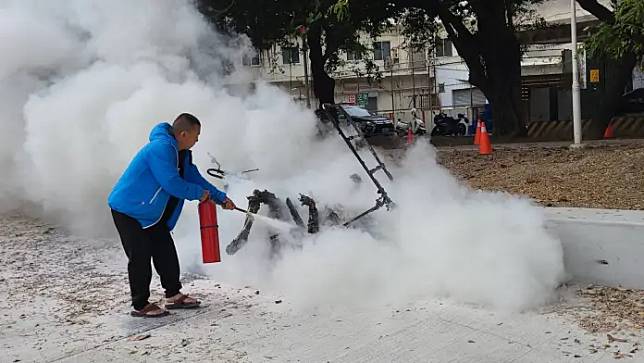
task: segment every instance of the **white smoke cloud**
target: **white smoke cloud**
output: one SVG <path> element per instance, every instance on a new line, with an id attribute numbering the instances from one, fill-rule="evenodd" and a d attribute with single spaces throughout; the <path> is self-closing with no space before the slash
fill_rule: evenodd
<path id="1" fill-rule="evenodd" d="M 432 147 L 421 143 L 410 152 L 400 166 L 391 167 L 396 181 L 385 186 L 398 206 L 389 213 L 383 209 L 373 214 L 368 232 L 362 229 L 324 228 L 319 234 L 306 236 L 302 248 L 284 249 L 281 257 L 270 259 L 266 227 L 256 221 L 247 245 L 234 256 L 223 256 L 224 262 L 215 266 L 200 266 L 196 214 L 189 210 L 180 231 L 190 237 L 182 239 L 183 264 L 222 280 L 259 284 L 284 293 L 289 299 L 303 304 L 370 303 L 400 302 L 419 296 L 438 296 L 505 309 L 519 309 L 541 305 L 548 302 L 554 289 L 564 276 L 560 241 L 545 232 L 543 214 L 528 200 L 502 193 L 491 193 L 472 190 L 461 185 L 442 167 L 436 164 Z M 279 177 L 258 176 L 251 182 L 245 181 L 231 186 L 231 195 L 238 200 L 249 193 L 249 184 L 267 186 L 280 197 L 295 199 L 299 191 L 314 196 L 321 206 L 341 204 L 354 215 L 372 206 L 376 196 L 375 189 L 365 178 L 360 186 L 353 185 L 348 176 L 358 169 L 357 162 L 342 149 L 342 145 L 336 145 L 336 150 L 323 154 L 330 162 L 300 171 L 294 170 Z M 222 250 L 241 228 L 240 217 L 228 212 L 220 212 Z M 300 209 L 301 214 L 306 218 L 306 210 Z"/>
<path id="2" fill-rule="evenodd" d="M 254 92 L 242 98 L 231 95 L 224 85 L 242 83 L 252 78 L 241 67 L 226 75 L 221 71 L 226 64 L 241 63 L 241 53 L 249 51 L 247 39 L 230 39 L 212 32 L 188 1 L 163 0 L 98 2 L 79 0 L 53 3 L 42 1 L 0 1 L 0 105 L 4 111 L 0 118 L 0 167 L 7 172 L 0 182 L 0 209 L 7 210 L 23 203 L 38 205 L 46 216 L 82 233 L 115 235 L 105 200 L 110 189 L 135 152 L 146 143 L 150 128 L 159 121 L 169 121 L 180 112 L 192 112 L 203 121 L 201 140 L 195 148 L 195 161 L 204 169 L 210 162 L 207 152 L 214 154 L 227 170 L 262 169 L 249 179 L 229 178 L 229 195 L 241 206 L 254 189 L 268 189 L 285 199 L 303 193 L 313 196 L 321 207 L 343 207 L 347 217 L 373 206 L 376 192 L 339 138 L 316 139 L 316 120 L 312 113 L 294 104 L 286 93 L 259 81 Z M 281 258 L 269 258 L 268 227 L 256 222 L 247 245 L 234 256 L 223 256 L 223 263 L 206 267 L 199 263 L 200 246 L 195 205 L 187 203 L 175 235 L 184 270 L 204 272 L 216 279 L 234 283 L 248 283 L 277 291 L 303 304 L 380 302 L 426 296 L 447 296 L 460 301 L 516 310 L 545 303 L 564 274 L 560 242 L 545 232 L 541 212 L 526 200 L 504 194 L 471 191 L 436 163 L 434 149 L 422 143 L 410 151 L 400 166 L 391 166 L 395 181 L 385 186 L 399 207 L 390 212 L 382 210 L 372 214 L 369 229 L 323 228 L 319 234 L 304 236 L 301 248 L 283 248 Z M 220 212 L 221 250 L 241 229 L 244 215 L 234 212 Z M 365 180 L 360 186 L 350 181 L 349 175 L 358 172 Z"/>

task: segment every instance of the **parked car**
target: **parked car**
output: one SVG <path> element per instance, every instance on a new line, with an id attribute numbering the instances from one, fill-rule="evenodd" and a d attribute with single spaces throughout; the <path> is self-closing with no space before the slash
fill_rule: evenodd
<path id="1" fill-rule="evenodd" d="M 374 114 L 363 108 L 355 105 L 343 104 L 341 106 L 358 126 L 359 126 L 366 137 L 379 136 L 390 136 L 395 134 L 394 124 L 391 120 L 385 117 Z"/>

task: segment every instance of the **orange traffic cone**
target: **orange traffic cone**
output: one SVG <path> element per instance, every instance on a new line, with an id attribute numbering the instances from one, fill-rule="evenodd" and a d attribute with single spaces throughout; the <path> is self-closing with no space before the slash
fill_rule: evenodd
<path id="1" fill-rule="evenodd" d="M 605 130 L 603 138 L 606 139 L 611 139 L 615 138 L 613 124 L 612 126 L 612 121 L 607 127 Z"/>
<path id="2" fill-rule="evenodd" d="M 414 139 L 414 137 L 411 128 L 411 124 L 408 129 L 407 136 L 407 145 L 411 145 L 413 143 Z"/>
<path id="3" fill-rule="evenodd" d="M 480 119 L 478 119 L 475 133 L 474 140 L 474 145 L 480 145 L 481 128 L 481 124 L 484 122 Z"/>
<path id="4" fill-rule="evenodd" d="M 482 155 L 491 155 L 493 150 L 492 147 L 489 136 L 487 132 L 486 127 L 484 122 L 481 123 L 480 135 L 479 154 Z"/>

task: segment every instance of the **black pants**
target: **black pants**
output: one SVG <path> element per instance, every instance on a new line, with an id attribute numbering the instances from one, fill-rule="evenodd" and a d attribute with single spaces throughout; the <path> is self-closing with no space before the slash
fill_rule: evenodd
<path id="1" fill-rule="evenodd" d="M 179 280 L 180 274 L 179 262 L 173 240 L 165 223 L 159 223 L 144 230 L 138 221 L 133 218 L 119 212 L 112 210 L 113 219 L 121 239 L 123 247 L 128 258 L 128 274 L 133 306 L 137 311 L 147 305 L 150 294 L 150 286 L 152 275 L 150 260 L 154 263 L 155 268 L 160 277 L 162 287 L 165 289 L 165 296 L 170 297 L 179 293 L 182 286 Z"/>

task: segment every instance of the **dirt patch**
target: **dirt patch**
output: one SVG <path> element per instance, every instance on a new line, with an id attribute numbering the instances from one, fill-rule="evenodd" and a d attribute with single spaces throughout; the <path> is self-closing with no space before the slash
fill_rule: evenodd
<path id="1" fill-rule="evenodd" d="M 578 338 L 573 341 L 590 354 L 595 354 L 599 352 L 606 352 L 615 359 L 633 358 L 643 350 L 639 338 L 644 330 L 644 291 L 640 290 L 617 288 L 593 285 L 576 288 L 574 297 L 554 306 L 554 313 L 574 322 L 583 329 L 594 336 L 589 342 L 582 343 Z"/>
<path id="2" fill-rule="evenodd" d="M 574 305 L 562 310 L 564 314 L 574 318 L 582 328 L 592 333 L 607 333 L 626 330 L 644 330 L 644 290 L 638 290 L 592 285 L 577 289 L 576 294 L 579 298 Z M 613 336 L 608 340 L 615 340 Z"/>
<path id="3" fill-rule="evenodd" d="M 639 210 L 644 209 L 644 144 L 590 145 L 580 150 L 571 150 L 567 147 L 546 145 L 504 148 L 487 157 L 479 156 L 476 150 L 455 148 L 439 149 L 439 162 L 446 167 L 455 175 L 477 189 L 500 191 L 526 195 L 545 206 L 602 208 Z"/>

